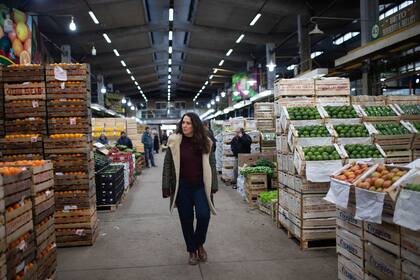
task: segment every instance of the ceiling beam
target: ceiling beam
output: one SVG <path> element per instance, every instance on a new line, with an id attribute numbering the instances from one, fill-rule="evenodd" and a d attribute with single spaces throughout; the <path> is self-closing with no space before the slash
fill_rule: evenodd
<path id="1" fill-rule="evenodd" d="M 287 15 L 308 14 L 309 10 L 306 5 L 306 1 L 300 0 L 289 0 L 287 1 L 266 1 L 266 4 L 263 9 L 263 13 L 268 13 L 276 15 L 283 15 L 281 16 Z M 265 1 L 263 0 L 246 1 L 240 0 L 212 0 L 212 4 L 216 4 L 233 6 L 238 9 L 247 9 L 251 10 L 255 12 L 259 10 Z"/>
<path id="2" fill-rule="evenodd" d="M 59 14 L 71 14 L 76 13 L 81 11 L 84 6 L 81 7 L 80 1 L 56 1 L 60 3 L 56 3 L 52 4 L 50 1 L 28 1 L 31 3 L 23 6 L 28 6 L 28 11 L 44 14 L 58 15 Z M 93 8 L 97 8 L 102 5 L 123 4 L 127 4 L 127 2 L 132 2 L 137 5 L 140 2 L 137 0 L 96 0 L 89 2 L 89 6 Z M 88 11 L 88 7 L 86 5 L 86 12 Z"/>

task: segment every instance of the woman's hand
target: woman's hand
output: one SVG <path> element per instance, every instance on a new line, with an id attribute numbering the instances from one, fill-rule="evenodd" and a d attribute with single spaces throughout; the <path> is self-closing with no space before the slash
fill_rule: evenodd
<path id="1" fill-rule="evenodd" d="M 213 194 L 214 194 L 219 190 L 212 189 L 211 192 Z"/>
<path id="2" fill-rule="evenodd" d="M 166 188 L 162 189 L 162 194 L 163 198 L 167 198 L 171 196 L 171 192 L 169 188 Z"/>

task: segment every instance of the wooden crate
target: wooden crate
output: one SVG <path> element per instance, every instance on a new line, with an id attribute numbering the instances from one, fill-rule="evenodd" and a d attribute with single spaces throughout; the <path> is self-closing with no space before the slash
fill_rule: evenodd
<path id="1" fill-rule="evenodd" d="M 386 158 L 385 162 L 388 164 L 399 164 L 410 163 L 413 159 L 413 154 L 412 150 L 388 150 L 390 151 L 386 151 Z"/>
<path id="2" fill-rule="evenodd" d="M 49 137 L 44 140 L 44 150 L 46 155 L 51 154 L 73 154 L 90 153 L 92 149 L 92 140 L 91 135 L 85 135 L 80 137 L 74 138 L 53 138 Z"/>
<path id="3" fill-rule="evenodd" d="M 90 107 L 83 101 L 79 102 L 66 102 L 54 103 L 48 102 L 47 106 L 48 108 L 48 116 L 49 118 L 60 117 L 82 117 L 86 119 L 90 124 L 90 120 L 92 116 L 92 115 Z M 74 105 L 70 103 L 78 104 Z"/>
<path id="4" fill-rule="evenodd" d="M 293 183 L 291 187 L 293 190 L 299 193 L 304 194 L 320 194 L 320 193 L 324 194 L 328 192 L 329 188 L 329 183 L 314 183 L 307 181 L 304 177 L 300 176 L 293 176 Z"/>
<path id="5" fill-rule="evenodd" d="M 337 227 L 339 227 L 361 238 L 363 238 L 364 234 L 364 225 L 363 221 L 354 218 L 355 214 L 355 208 L 349 207 L 347 209 L 337 208 L 336 215 L 336 221 Z"/>
<path id="6" fill-rule="evenodd" d="M 91 105 L 91 98 L 90 85 L 83 81 L 77 82 L 73 81 L 69 82 L 51 82 L 51 81 L 46 84 L 47 98 L 49 103 L 54 103 L 55 100 L 59 103 L 64 102 L 64 103 L 69 102 L 81 102 L 79 101 L 69 101 L 69 99 L 79 99 L 84 101 L 83 105 L 84 104 Z M 112 118 L 107 118 L 101 123 L 105 123 L 105 122 L 111 126 L 115 125 L 115 120 L 113 124 L 110 119 L 116 120 Z M 75 104 L 67 104 L 70 105 L 77 105 Z"/>
<path id="7" fill-rule="evenodd" d="M 414 105 L 418 106 L 419 103 L 420 105 L 420 102 L 416 102 L 418 103 L 408 104 L 409 103 L 403 104 L 392 104 L 392 106 L 394 106 L 400 114 L 402 120 L 411 121 L 420 121 L 420 115 L 414 114 L 409 114 L 405 113 L 405 112 L 402 105 Z M 420 98 L 418 97 L 416 96 L 416 98 Z"/>
<path id="8" fill-rule="evenodd" d="M 49 246 L 42 251 L 37 252 L 37 260 L 36 258 L 37 266 L 37 279 L 51 279 L 47 277 L 56 270 L 57 263 L 57 249 L 55 245 L 56 244 L 49 244 Z"/>
<path id="9" fill-rule="evenodd" d="M 388 222 L 382 221 L 382 224 L 377 224 L 369 222 L 364 222 L 364 239 L 386 251 L 391 253 L 394 255 L 400 257 L 401 253 L 400 249 L 401 241 L 400 227 L 397 225 L 392 223 L 391 219 L 388 220 Z"/>
<path id="10" fill-rule="evenodd" d="M 257 129 L 260 131 L 271 131 L 275 132 L 275 119 L 273 118 L 271 119 L 257 119 Z"/>
<path id="11" fill-rule="evenodd" d="M 32 136 L 26 135 L 26 137 L 12 138 L 0 138 L 0 151 L 3 157 L 17 155 L 22 155 L 25 159 L 27 154 L 29 159 L 32 155 L 43 155 L 42 136 Z M 18 160 L 17 158 L 14 160 Z"/>
<path id="12" fill-rule="evenodd" d="M 420 274 L 420 266 L 407 260 L 402 260 L 402 279 L 417 280 Z"/>
<path id="13" fill-rule="evenodd" d="M 54 189 L 59 191 L 82 190 L 89 190 L 96 187 L 95 186 L 94 174 L 86 175 L 57 175 L 57 173 L 54 180 L 55 182 Z"/>
<path id="14" fill-rule="evenodd" d="M 408 95 L 406 96 L 386 96 L 385 98 L 386 104 L 420 104 L 420 96 L 414 95 Z"/>
<path id="15" fill-rule="evenodd" d="M 23 168 L 23 171 L 18 174 L 9 176 L 3 176 L 3 183 L 4 199 L 5 207 L 9 207 L 15 203 L 18 203 L 24 199 L 29 198 L 31 191 L 32 182 L 31 180 L 32 174 L 31 170 Z"/>
<path id="16" fill-rule="evenodd" d="M 5 130 L 6 134 L 21 134 L 25 133 L 38 134 L 46 135 L 47 134 L 47 130 L 45 118 L 37 117 L 28 117 L 28 118 L 8 120 L 5 121 Z"/>
<path id="17" fill-rule="evenodd" d="M 29 271 L 25 265 L 29 264 L 35 260 L 36 249 L 34 240 L 33 231 L 27 230 L 17 238 L 21 238 L 22 241 L 17 244 L 10 244 L 6 253 L 8 279 L 15 279 L 14 275 L 18 274 L 25 273 L 25 276 L 33 273 L 33 271 Z M 24 279 L 35 279 L 30 277 L 28 278 L 21 278 Z M 27 246 L 22 246 L 23 243 Z"/>
<path id="18" fill-rule="evenodd" d="M 420 232 L 413 231 L 409 229 L 402 227 L 401 228 L 401 254 L 402 258 L 418 264 L 418 261 L 420 257 Z"/>
<path id="19" fill-rule="evenodd" d="M 359 267 L 359 266 L 349 259 L 345 257 L 340 254 L 338 254 L 338 275 L 337 279 L 340 280 L 367 280 L 364 275 L 364 273 L 363 268 Z"/>
<path id="20" fill-rule="evenodd" d="M 55 118 L 48 118 L 48 130 L 50 134 L 69 133 L 79 133 L 88 134 L 92 133 L 92 127 L 90 124 L 90 119 L 86 118 L 78 117 L 59 117 Z"/>
<path id="21" fill-rule="evenodd" d="M 337 97 L 331 96 L 316 96 L 315 99 L 315 105 L 320 105 L 324 106 L 328 105 L 333 106 L 339 106 L 350 105 L 350 96 L 341 96 Z"/>
<path id="22" fill-rule="evenodd" d="M 63 191 L 55 191 L 55 209 L 59 210 L 63 210 L 71 206 L 77 206 L 77 209 L 89 209 L 92 205 L 96 205 L 96 192 L 95 189 L 85 190 Z"/>
<path id="23" fill-rule="evenodd" d="M 362 239 L 358 236 L 344 229 L 337 227 L 336 235 L 337 253 L 345 257 L 358 266 L 358 267 L 363 268 L 364 266 L 364 243 Z"/>
<path id="24" fill-rule="evenodd" d="M 373 96 L 363 95 L 360 95 L 356 96 L 351 96 L 351 104 L 354 105 L 376 106 L 382 106 L 386 105 L 386 97 L 381 95 L 382 96 Z"/>
<path id="25" fill-rule="evenodd" d="M 263 190 L 263 191 L 267 190 L 267 174 L 247 174 L 245 178 L 245 181 L 246 189 L 250 191 L 254 191 Z"/>
<path id="26" fill-rule="evenodd" d="M 283 107 L 281 106 L 292 107 L 311 106 L 315 106 L 316 104 L 316 100 L 314 96 L 298 96 L 294 97 L 290 96 L 280 96 L 275 102 L 277 106 Z"/>
<path id="27" fill-rule="evenodd" d="M 33 99 L 31 100 L 19 100 L 7 101 L 5 105 L 5 119 L 11 120 L 9 119 L 28 118 L 33 117 L 46 118 L 46 105 L 45 100 L 37 100 Z"/>
<path id="28" fill-rule="evenodd" d="M 305 147 L 312 146 L 327 146 L 332 145 L 337 137 L 337 133 L 331 125 L 319 125 L 324 126 L 327 130 L 329 134 L 325 137 L 300 137 L 298 129 L 300 127 L 290 124 L 288 134 L 288 141 L 289 149 L 293 151 L 295 150 L 297 146 Z"/>
<path id="29" fill-rule="evenodd" d="M 348 78 L 340 78 L 336 77 L 338 78 L 332 78 L 316 79 L 315 82 L 315 96 L 344 96 L 346 97 L 350 95 L 350 82 Z"/>
<path id="30" fill-rule="evenodd" d="M 362 121 L 365 122 L 379 123 L 384 122 L 398 122 L 401 120 L 401 116 L 397 109 L 391 105 L 386 105 L 391 108 L 394 113 L 394 115 L 392 116 L 368 116 L 368 115 L 365 110 L 366 107 L 369 107 L 369 105 L 364 105 L 366 106 L 359 106 L 359 109 L 362 114 Z"/>
<path id="31" fill-rule="evenodd" d="M 413 140 L 415 136 L 414 132 L 412 132 L 411 127 L 408 123 L 404 122 L 400 122 L 400 125 L 404 126 L 409 132 L 409 133 L 401 135 L 383 135 L 378 132 L 378 134 L 374 134 L 374 142 L 380 145 L 384 151 L 395 150 L 407 150 L 411 149 L 413 141 Z"/>
<path id="32" fill-rule="evenodd" d="M 277 99 L 288 96 L 288 97 L 305 96 L 315 96 L 315 83 L 313 79 L 279 79 L 275 81 L 274 97 Z"/>
<path id="33" fill-rule="evenodd" d="M 389 280 L 400 279 L 401 275 L 401 259 L 398 257 L 380 248 L 369 242 L 365 242 L 365 272 L 369 273 L 380 279 Z"/>
<path id="34" fill-rule="evenodd" d="M 28 82 L 33 82 L 44 81 L 45 77 L 45 71 L 43 66 L 35 64 L 25 65 L 18 65 L 14 64 L 8 66 L 3 73 L 3 78 L 5 82 L 21 82 L 19 83 Z"/>
<path id="35" fill-rule="evenodd" d="M 23 82 L 18 84 L 10 84 L 8 83 L 4 84 L 4 93 L 6 101 L 19 100 L 32 100 L 30 99 L 39 100 L 46 100 L 46 88 L 44 82 Z"/>
<path id="36" fill-rule="evenodd" d="M 249 208 L 254 209 L 254 208 L 258 208 L 258 197 L 261 192 L 265 191 L 267 190 L 250 190 L 246 189 L 245 192 L 245 199 L 248 204 Z"/>
<path id="37" fill-rule="evenodd" d="M 254 118 L 258 120 L 272 120 L 275 118 L 274 113 L 274 103 L 270 102 L 262 102 L 258 103 L 255 103 L 254 106 Z M 258 121 L 257 123 L 257 128 L 258 126 Z"/>
<path id="38" fill-rule="evenodd" d="M 67 77 L 67 81 L 83 81 L 90 82 L 90 70 L 87 64 L 77 64 L 79 63 L 73 64 L 59 63 L 57 64 L 50 64 L 45 66 L 46 81 L 56 81 L 56 79 L 54 73 L 54 69 L 55 67 L 59 67 L 64 70 L 66 71 Z"/>

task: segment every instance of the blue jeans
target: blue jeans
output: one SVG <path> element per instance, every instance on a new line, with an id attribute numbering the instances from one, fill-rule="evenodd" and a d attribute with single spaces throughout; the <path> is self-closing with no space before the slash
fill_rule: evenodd
<path id="1" fill-rule="evenodd" d="M 179 188 L 177 196 L 176 203 L 179 215 L 184 238 L 188 252 L 197 252 L 198 246 L 203 245 L 205 242 L 210 219 L 210 210 L 204 187 L 204 183 L 198 184 L 189 184 L 181 179 L 179 183 Z M 196 228 L 194 231 L 194 208 L 195 206 Z"/>
<path id="2" fill-rule="evenodd" d="M 145 146 L 145 157 L 146 165 L 147 167 L 151 166 L 149 164 L 149 159 L 152 166 L 154 166 L 155 165 L 153 152 L 153 148 L 146 148 Z"/>

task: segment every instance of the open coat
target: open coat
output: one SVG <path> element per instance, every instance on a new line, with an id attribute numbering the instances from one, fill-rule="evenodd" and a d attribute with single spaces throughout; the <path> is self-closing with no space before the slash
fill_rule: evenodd
<path id="1" fill-rule="evenodd" d="M 180 160 L 180 146 L 182 139 L 182 134 L 172 134 L 168 139 L 168 149 L 165 156 L 163 169 L 162 188 L 169 188 L 171 193 L 170 206 L 170 211 L 172 212 L 174 208 L 177 195 L 179 188 Z M 218 188 L 217 174 L 215 164 L 215 157 L 213 152 L 203 154 L 203 179 L 207 198 L 210 209 L 213 214 L 216 214 L 215 208 L 212 199 L 212 190 L 217 192 Z M 213 142 L 209 139 L 210 146 Z M 212 147 L 210 147 L 210 151 L 212 151 Z"/>

